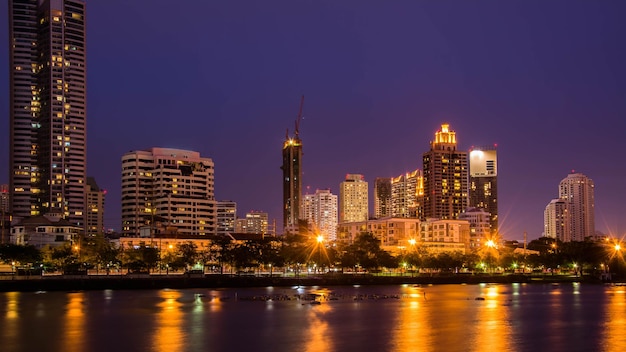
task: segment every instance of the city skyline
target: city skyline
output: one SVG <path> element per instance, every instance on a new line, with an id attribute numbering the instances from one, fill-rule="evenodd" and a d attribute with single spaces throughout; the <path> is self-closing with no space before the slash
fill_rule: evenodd
<path id="1" fill-rule="evenodd" d="M 88 172 L 107 193 L 105 225 L 121 231 L 121 156 L 130 151 L 156 147 L 194 150 L 215 161 L 215 200 L 234 200 L 240 214 L 255 208 L 269 213 L 269 221 L 282 217 L 280 154 L 286 128 L 292 129 L 297 116 L 300 95 L 307 96 L 299 131 L 303 143 L 302 194 L 328 188 L 336 195 L 345 173 L 363 174 L 370 187 L 370 213 L 375 178 L 393 177 L 421 167 L 421 157 L 439 126 L 446 122 L 456 131 L 460 150 L 467 151 L 473 146 L 498 145 L 498 182 L 499 224 L 505 239 L 537 238 L 542 234 L 544 206 L 557 196 L 556 185 L 574 169 L 595 181 L 596 229 L 622 238 L 626 230 L 624 211 L 626 165 L 619 150 L 626 126 L 625 77 L 626 44 L 619 37 L 626 29 L 620 18 L 626 5 L 618 2 L 463 2 L 429 3 L 321 2 L 305 5 L 279 1 L 266 7 L 256 3 L 190 4 L 184 8 L 169 6 L 170 2 L 87 2 L 88 94 Z M 0 126 L 8 127 L 8 71 L 0 69 Z M 0 144 L 0 184 L 8 183 L 8 131 Z M 0 67 L 8 67 L 7 24 L 0 35 Z M 7 18 L 7 6 L 0 6 L 0 18 Z"/>

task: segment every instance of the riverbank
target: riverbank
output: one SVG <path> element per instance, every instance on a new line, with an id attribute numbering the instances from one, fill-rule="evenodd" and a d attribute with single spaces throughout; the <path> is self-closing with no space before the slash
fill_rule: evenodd
<path id="1" fill-rule="evenodd" d="M 170 288 L 174 289 L 197 288 L 265 287 L 269 286 L 280 287 L 305 286 L 377 285 L 387 285 L 408 284 L 419 285 L 501 283 L 568 283 L 575 282 L 599 284 L 604 282 L 595 277 L 589 276 L 582 277 L 559 275 L 466 275 L 408 276 L 345 275 L 339 274 L 315 276 L 293 277 L 267 277 L 216 275 L 147 275 L 89 276 L 85 275 L 65 276 L 17 277 L 0 280 L 0 292 L 21 291 L 25 292 L 46 291 L 103 290 L 109 289 L 120 290 L 153 289 Z"/>

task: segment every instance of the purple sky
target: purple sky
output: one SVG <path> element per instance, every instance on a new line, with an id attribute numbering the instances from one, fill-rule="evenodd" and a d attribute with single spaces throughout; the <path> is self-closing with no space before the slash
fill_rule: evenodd
<path id="1" fill-rule="evenodd" d="M 286 128 L 293 130 L 301 94 L 305 94 L 304 118 L 299 126 L 304 145 L 303 184 L 313 192 L 318 188 L 329 188 L 336 194 L 346 173 L 363 173 L 372 190 L 374 178 L 395 176 L 421 167 L 421 158 L 441 123 L 447 122 L 456 131 L 460 149 L 498 143 L 500 225 L 506 239 L 538 238 L 541 234 L 544 208 L 558 193 L 558 184 L 572 169 L 585 174 L 595 181 L 596 229 L 622 237 L 626 232 L 626 160 L 624 144 L 626 137 L 626 1 L 361 1 L 221 1 L 109 0 L 87 2 L 88 92 L 88 172 L 108 192 L 105 219 L 107 226 L 120 230 L 121 156 L 128 151 L 158 146 L 196 150 L 216 162 L 216 199 L 237 201 L 239 216 L 250 210 L 263 210 L 281 225 L 281 150 Z M 0 183 L 8 183 L 8 45 L 6 0 L 0 6 L 0 106 Z"/>

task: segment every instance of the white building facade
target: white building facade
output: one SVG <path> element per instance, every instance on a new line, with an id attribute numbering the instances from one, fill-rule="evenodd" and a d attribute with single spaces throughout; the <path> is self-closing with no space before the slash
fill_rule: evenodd
<path id="1" fill-rule="evenodd" d="M 140 227 L 157 222 L 165 223 L 169 227 L 175 227 L 178 233 L 184 235 L 212 235 L 216 233 L 217 222 L 216 205 L 214 198 L 214 165 L 212 159 L 201 157 L 198 152 L 185 150 L 165 148 L 152 148 L 147 150 L 136 151 L 125 154 L 122 159 L 122 234 L 130 236 L 138 236 Z"/>

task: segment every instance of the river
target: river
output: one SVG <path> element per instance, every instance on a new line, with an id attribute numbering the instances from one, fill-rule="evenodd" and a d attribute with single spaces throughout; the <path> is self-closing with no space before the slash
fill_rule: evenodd
<path id="1" fill-rule="evenodd" d="M 117 290 L 62 292 L 0 292 L 0 352 L 33 351 L 93 352 L 102 351 L 260 351 L 588 351 L 626 351 L 626 287 L 568 283 L 564 284 L 520 284 L 360 286 L 227 289 L 137 290 Z M 310 298 L 320 303 L 311 304 Z"/>

